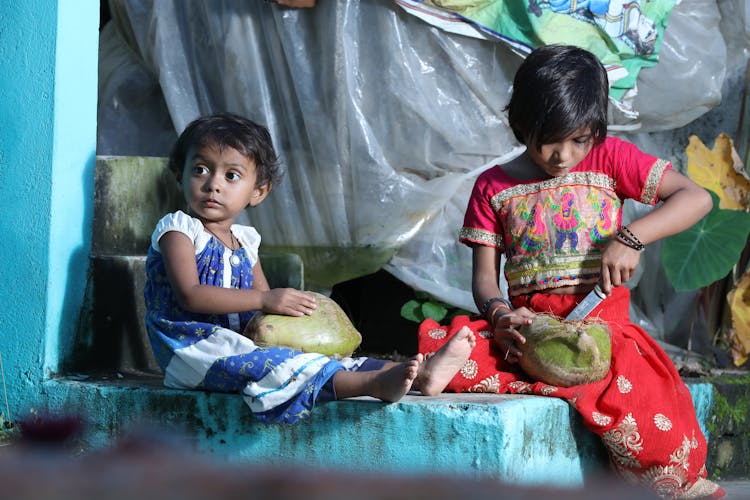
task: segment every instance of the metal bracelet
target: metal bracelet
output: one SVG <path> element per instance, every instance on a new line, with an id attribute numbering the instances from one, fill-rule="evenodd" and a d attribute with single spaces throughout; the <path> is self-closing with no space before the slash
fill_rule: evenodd
<path id="1" fill-rule="evenodd" d="M 622 227 L 622 231 L 623 230 L 629 235 L 629 239 L 630 239 L 638 245 L 640 246 L 644 246 L 642 242 L 640 240 L 630 229 L 627 225 L 623 226 Z"/>
<path id="2" fill-rule="evenodd" d="M 616 234 L 619 241 L 628 246 L 638 251 L 642 251 L 646 248 L 642 243 L 633 241 L 631 238 L 621 231 L 619 229 Z"/>
<path id="3" fill-rule="evenodd" d="M 486 317 L 488 311 L 491 305 L 496 302 L 499 302 L 503 304 L 510 310 L 514 310 L 512 303 L 508 299 L 501 297 L 492 297 L 484 302 L 481 308 L 481 313 L 482 317 Z"/>

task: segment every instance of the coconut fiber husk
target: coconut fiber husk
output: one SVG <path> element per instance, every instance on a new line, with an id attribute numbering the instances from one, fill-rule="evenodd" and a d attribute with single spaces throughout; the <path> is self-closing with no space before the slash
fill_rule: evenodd
<path id="1" fill-rule="evenodd" d="M 610 365 L 611 351 L 610 331 L 606 323 L 595 318 L 573 321 L 567 321 L 554 315 L 538 314 L 530 325 L 523 325 L 518 331 L 526 338 L 526 343 L 517 346 L 523 354 L 519 361 L 520 366 L 529 376 L 535 380 L 559 387 L 567 387 L 599 381 L 607 374 Z"/>

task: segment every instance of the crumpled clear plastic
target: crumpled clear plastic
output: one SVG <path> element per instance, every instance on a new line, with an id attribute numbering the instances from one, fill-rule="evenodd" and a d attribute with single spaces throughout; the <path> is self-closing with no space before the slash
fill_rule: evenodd
<path id="1" fill-rule="evenodd" d="M 669 16 L 668 23 L 658 55 L 660 64 L 642 69 L 636 86 L 627 91 L 622 98 L 610 99 L 610 129 L 622 131 L 645 130 L 667 130 L 687 124 L 719 103 L 726 65 L 726 45 L 718 26 L 721 18 L 716 1 L 704 0 L 675 0 L 676 5 Z M 408 12 L 444 30 L 472 37 L 505 43 L 519 53 L 527 52 L 529 40 L 516 40 L 505 35 L 499 36 L 490 29 L 462 16 L 461 7 L 491 10 L 484 4 L 491 4 L 492 0 L 477 2 L 434 2 L 427 0 L 406 0 L 399 4 Z M 608 44 L 614 51 L 615 43 L 604 30 L 586 31 L 581 34 L 580 45 L 586 47 Z M 580 9 L 584 11 L 591 6 L 581 4 Z M 495 0 L 501 5 L 509 0 Z M 617 57 L 628 57 L 624 54 L 617 53 Z M 674 92 L 674 88 L 680 88 L 680 92 Z"/>
<path id="2" fill-rule="evenodd" d="M 285 178 L 260 206 L 248 212 L 247 221 L 260 229 L 264 250 L 292 250 L 304 257 L 308 287 L 326 292 L 337 283 L 384 268 L 404 282 L 449 303 L 472 310 L 470 251 L 456 241 L 473 181 L 487 165 L 513 157 L 522 151 L 509 130 L 503 110 L 520 57 L 503 44 L 444 32 L 403 11 L 396 3 L 380 0 L 320 1 L 314 9 L 289 9 L 261 1 L 146 0 L 110 0 L 112 19 L 101 32 L 98 154 L 166 156 L 178 132 L 197 116 L 220 111 L 236 112 L 268 125 L 286 171 Z M 680 127 L 720 102 L 726 63 L 726 43 L 719 28 L 717 3 L 706 0 L 685 0 L 673 11 L 658 66 L 641 71 L 635 105 L 640 113 L 640 132 Z"/>

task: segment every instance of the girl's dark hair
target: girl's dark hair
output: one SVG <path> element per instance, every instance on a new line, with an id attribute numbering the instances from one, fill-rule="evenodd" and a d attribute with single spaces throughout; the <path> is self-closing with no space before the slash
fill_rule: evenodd
<path id="1" fill-rule="evenodd" d="M 604 141 L 607 131 L 608 82 L 606 70 L 597 57 L 588 51 L 575 46 L 561 45 L 546 45 L 532 51 L 519 67 L 514 79 L 512 96 L 507 108 L 509 124 L 517 140 L 538 150 L 542 145 L 558 142 L 583 127 L 589 127 L 596 142 Z"/>
<path id="2" fill-rule="evenodd" d="M 267 128 L 241 116 L 230 113 L 218 113 L 213 115 L 201 117 L 191 122 L 179 136 L 170 153 L 168 167 L 179 178 L 182 173 L 188 153 L 191 148 L 199 148 L 211 146 L 221 149 L 231 147 L 254 162 L 256 167 L 256 186 L 268 185 L 270 187 L 274 186 L 281 180 L 281 175 L 277 156 L 273 146 L 272 139 Z"/>

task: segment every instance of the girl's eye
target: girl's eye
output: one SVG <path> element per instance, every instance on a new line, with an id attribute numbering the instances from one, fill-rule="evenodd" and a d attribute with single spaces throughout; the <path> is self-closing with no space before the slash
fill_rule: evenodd
<path id="1" fill-rule="evenodd" d="M 574 141 L 576 143 L 582 145 L 588 144 L 591 139 L 591 136 L 587 136 L 583 137 L 575 138 Z"/>
<path id="2" fill-rule="evenodd" d="M 208 172 L 208 170 L 205 166 L 201 165 L 197 165 L 193 166 L 192 171 L 194 175 L 202 175 Z"/>
<path id="3" fill-rule="evenodd" d="M 231 181 L 235 181 L 240 179 L 240 175 L 238 173 L 234 172 L 227 172 L 225 175 L 226 179 Z"/>

